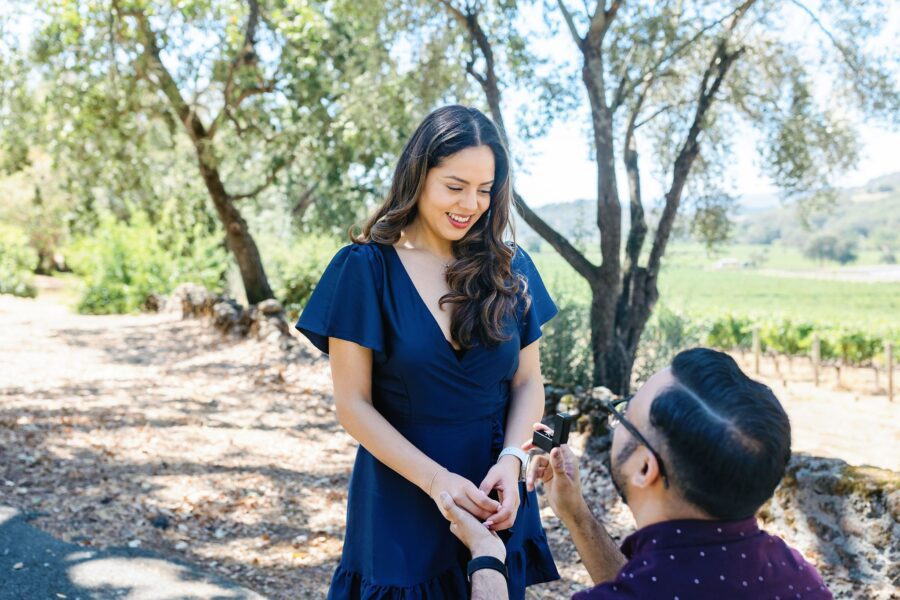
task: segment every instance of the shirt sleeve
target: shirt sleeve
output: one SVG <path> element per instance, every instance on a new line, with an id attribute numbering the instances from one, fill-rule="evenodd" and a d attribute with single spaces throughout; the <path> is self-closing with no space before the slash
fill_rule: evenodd
<path id="1" fill-rule="evenodd" d="M 519 318 L 520 348 L 524 348 L 541 337 L 541 327 L 558 313 L 558 309 L 549 294 L 531 258 L 521 246 L 517 246 L 516 253 L 513 259 L 513 270 L 523 275 L 527 282 L 527 292 L 532 300 L 528 311 Z"/>
<path id="2" fill-rule="evenodd" d="M 326 268 L 303 310 L 295 327 L 325 354 L 329 353 L 328 337 L 333 337 L 353 342 L 379 353 L 384 353 L 384 335 L 381 308 L 379 278 L 383 272 L 383 264 L 379 262 L 376 250 L 371 244 L 357 244 L 353 243 L 340 249 Z"/>
<path id="3" fill-rule="evenodd" d="M 608 583 L 604 583 L 591 588 L 577 593 L 572 596 L 572 600 L 639 600 L 640 596 L 633 594 L 629 589 L 620 589 L 612 584 Z"/>

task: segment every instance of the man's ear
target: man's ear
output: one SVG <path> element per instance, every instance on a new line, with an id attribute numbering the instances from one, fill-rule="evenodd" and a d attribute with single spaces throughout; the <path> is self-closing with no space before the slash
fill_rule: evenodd
<path id="1" fill-rule="evenodd" d="M 660 478 L 659 464 L 654 455 L 645 447 L 641 447 L 636 452 L 638 463 L 638 467 L 633 473 L 630 478 L 631 484 L 638 488 L 648 488 L 655 484 Z"/>

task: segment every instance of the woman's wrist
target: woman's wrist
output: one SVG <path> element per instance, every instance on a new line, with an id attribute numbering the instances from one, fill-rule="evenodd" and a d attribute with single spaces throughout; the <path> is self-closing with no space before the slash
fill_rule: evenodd
<path id="1" fill-rule="evenodd" d="M 518 457 L 508 454 L 499 458 L 497 464 L 508 472 L 518 481 L 522 467 L 522 463 Z"/>
<path id="2" fill-rule="evenodd" d="M 435 488 L 435 483 L 443 472 L 447 471 L 447 469 L 441 465 L 437 465 L 427 483 L 423 486 L 421 488 L 429 497 L 433 497 L 433 492 Z"/>

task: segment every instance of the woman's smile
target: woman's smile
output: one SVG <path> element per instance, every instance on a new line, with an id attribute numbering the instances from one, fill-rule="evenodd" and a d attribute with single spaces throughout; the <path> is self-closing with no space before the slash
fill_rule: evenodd
<path id="1" fill-rule="evenodd" d="M 461 215 L 457 213 L 447 212 L 446 214 L 450 223 L 455 227 L 459 229 L 464 229 L 468 227 L 472 221 L 472 215 Z"/>

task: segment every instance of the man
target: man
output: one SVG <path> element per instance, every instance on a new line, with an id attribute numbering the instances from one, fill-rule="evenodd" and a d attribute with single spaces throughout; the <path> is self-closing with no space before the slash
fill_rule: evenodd
<path id="1" fill-rule="evenodd" d="M 570 531 L 576 548 L 596 587 L 575 594 L 573 600 L 628 599 L 789 599 L 820 600 L 833 598 L 815 569 L 780 539 L 758 529 L 754 514 L 771 496 L 782 477 L 790 455 L 790 424 L 782 407 L 768 387 L 747 377 L 729 355 L 700 347 L 680 353 L 670 367 L 653 375 L 631 400 L 608 405 L 613 433 L 610 458 L 612 481 L 633 514 L 638 529 L 618 549 L 604 528 L 593 516 L 582 495 L 576 456 L 565 445 L 530 460 L 526 483 L 530 490 L 540 480 L 553 510 Z M 505 549 L 499 537 L 448 498 L 441 497 L 453 533 L 473 552 L 472 599 L 506 599 L 506 588 L 499 562 L 505 559 Z"/>

